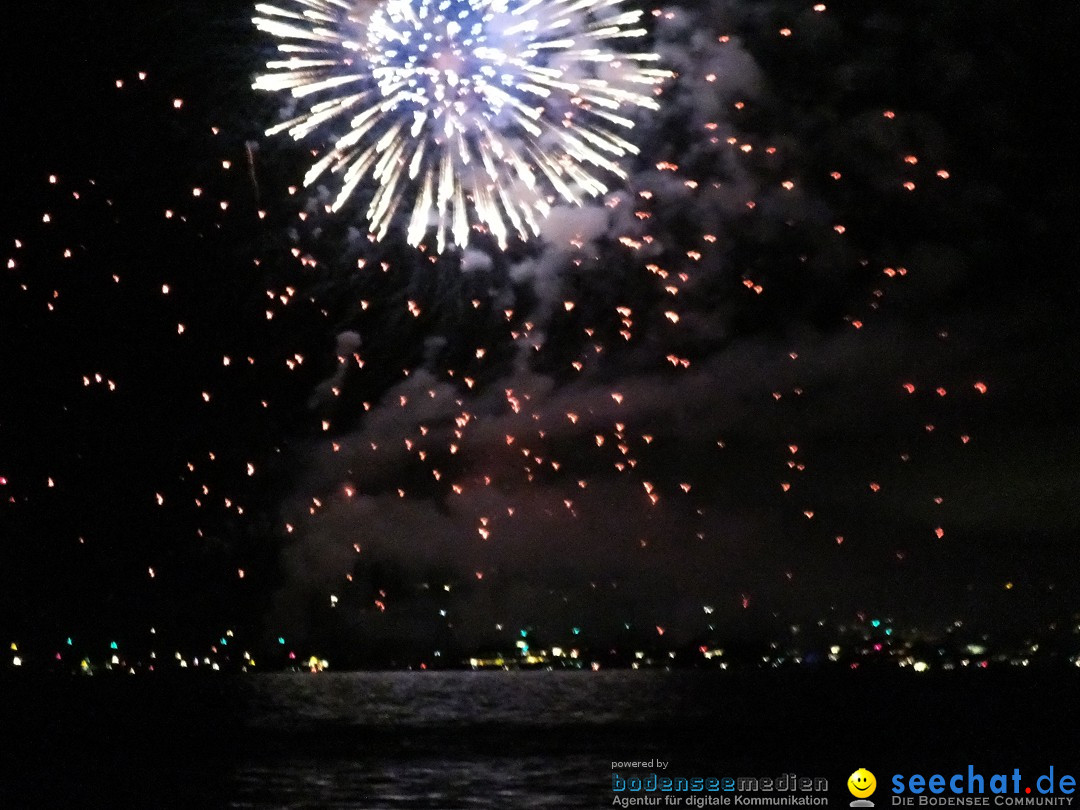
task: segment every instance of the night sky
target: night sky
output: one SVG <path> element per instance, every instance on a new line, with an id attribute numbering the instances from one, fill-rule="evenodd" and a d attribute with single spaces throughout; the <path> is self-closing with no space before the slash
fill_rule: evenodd
<path id="1" fill-rule="evenodd" d="M 613 193 L 580 209 L 556 208 L 539 239 L 501 249 L 480 232 L 466 251 L 415 251 L 396 229 L 380 243 L 369 239 L 360 205 L 327 215 L 334 184 L 298 189 L 318 143 L 264 137 L 285 103 L 250 86 L 273 44 L 252 27 L 250 4 L 226 0 L 158 6 L 110 1 L 18 4 L 4 12 L 5 157 L 0 167 L 0 638 L 47 660 L 66 643 L 87 655 L 114 640 L 138 650 L 161 638 L 165 649 L 206 650 L 230 629 L 254 649 L 335 655 L 348 661 L 430 659 L 431 651 L 505 648 L 522 629 L 548 642 L 578 636 L 594 645 L 687 644 L 707 636 L 763 640 L 794 626 L 827 628 L 875 615 L 934 634 L 953 624 L 1018 637 L 1075 620 L 1080 434 L 1076 417 L 1076 122 L 1066 90 L 1075 13 L 1008 2 L 813 3 L 780 1 L 669 5 L 648 16 L 653 46 L 677 75 L 633 134 L 642 152 Z"/>

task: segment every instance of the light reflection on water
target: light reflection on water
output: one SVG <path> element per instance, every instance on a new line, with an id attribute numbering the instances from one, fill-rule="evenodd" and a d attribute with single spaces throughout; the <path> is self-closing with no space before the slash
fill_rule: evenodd
<path id="1" fill-rule="evenodd" d="M 611 671 L 598 673 L 529 671 L 525 672 L 451 672 L 429 673 L 407 672 L 369 673 L 272 674 L 252 679 L 249 704 L 251 721 L 256 727 L 285 728 L 328 722 L 358 726 L 392 726 L 421 727 L 452 723 L 510 723 L 531 726 L 567 725 L 577 723 L 600 725 L 623 721 L 646 722 L 667 718 L 674 712 L 708 713 L 709 708 L 676 686 L 702 680 L 693 673 Z"/>
<path id="2" fill-rule="evenodd" d="M 253 678 L 247 695 L 248 721 L 256 732 L 275 741 L 241 762 L 235 778 L 236 796 L 231 807 L 433 808 L 514 807 L 547 808 L 596 807 L 610 803 L 609 779 L 612 751 L 622 748 L 628 756 L 645 755 L 644 730 L 685 710 L 683 692 L 673 687 L 670 673 L 456 672 L 452 673 L 324 673 L 318 676 L 282 674 Z"/>
<path id="3" fill-rule="evenodd" d="M 604 788 L 607 777 L 591 757 L 552 755 L 545 756 L 476 758 L 437 757 L 409 760 L 373 757 L 369 759 L 289 757 L 283 761 L 254 764 L 243 768 L 238 775 L 233 807 L 434 808 L 524 807 L 547 808 L 594 807 L 605 802 Z"/>

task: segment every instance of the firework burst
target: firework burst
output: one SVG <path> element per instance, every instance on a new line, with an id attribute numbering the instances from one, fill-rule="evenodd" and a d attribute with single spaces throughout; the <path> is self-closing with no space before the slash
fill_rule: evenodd
<path id="1" fill-rule="evenodd" d="M 639 42 L 646 34 L 640 10 L 624 8 L 623 0 L 386 0 L 377 4 L 322 0 L 293 0 L 282 5 L 258 4 L 255 26 L 278 39 L 279 55 L 255 81 L 255 89 L 289 93 L 296 100 L 298 115 L 268 130 L 268 136 L 286 131 L 296 140 L 324 136 L 328 146 L 305 176 L 306 186 L 329 174 L 340 178 L 340 189 L 330 210 L 339 211 L 359 189 L 374 189 L 365 216 L 377 238 L 384 238 L 400 213 L 409 243 L 419 246 L 434 229 L 439 252 L 451 244 L 466 245 L 472 227 L 489 231 L 504 248 L 509 238 L 535 235 L 554 200 L 576 205 L 607 191 L 606 181 L 627 176 L 622 161 L 637 150 L 627 138 L 634 109 L 656 109 L 660 86 L 671 74 L 657 66 L 657 54 L 620 49 L 621 44 Z"/>

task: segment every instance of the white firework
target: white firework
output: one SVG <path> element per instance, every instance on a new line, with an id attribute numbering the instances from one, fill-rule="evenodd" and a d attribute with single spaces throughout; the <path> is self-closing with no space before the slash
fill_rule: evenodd
<path id="1" fill-rule="evenodd" d="M 438 251 L 467 244 L 471 227 L 488 230 L 504 248 L 513 233 L 524 240 L 535 233 L 555 200 L 577 205 L 608 190 L 605 181 L 626 177 L 623 161 L 638 150 L 627 138 L 634 109 L 658 110 L 656 97 L 671 74 L 659 67 L 657 54 L 620 49 L 645 37 L 641 10 L 625 8 L 624 0 L 387 0 L 368 4 L 336 0 L 289 0 L 281 5 L 258 4 L 254 25 L 278 39 L 279 58 L 268 62 L 266 72 L 255 79 L 255 89 L 290 93 L 297 101 L 299 115 L 267 131 L 271 135 L 286 131 L 297 141 L 313 136 L 324 138 L 326 148 L 305 176 L 305 186 L 328 174 L 340 177 L 340 188 L 331 210 L 339 211 L 359 188 L 373 192 L 365 214 L 376 239 L 385 237 L 395 220 L 406 226 L 408 243 L 419 246 L 434 228 Z"/>

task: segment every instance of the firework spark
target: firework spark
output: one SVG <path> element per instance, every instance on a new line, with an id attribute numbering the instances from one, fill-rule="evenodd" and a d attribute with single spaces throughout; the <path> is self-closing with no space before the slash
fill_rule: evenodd
<path id="1" fill-rule="evenodd" d="M 296 140 L 326 133 L 333 145 L 309 169 L 304 181 L 308 186 L 327 173 L 340 177 L 341 187 L 330 210 L 339 211 L 358 189 L 374 188 L 365 216 L 378 239 L 386 236 L 400 210 L 413 201 L 406 225 L 408 242 L 418 246 L 434 228 L 440 253 L 450 244 L 466 245 L 471 227 L 489 231 L 504 248 L 512 234 L 524 239 L 535 234 L 555 199 L 576 205 L 607 191 L 606 179 L 627 177 L 622 162 L 638 150 L 624 135 L 635 126 L 631 116 L 637 108 L 656 110 L 660 85 L 672 75 L 658 66 L 656 53 L 621 51 L 617 47 L 646 37 L 642 11 L 623 8 L 623 0 L 387 0 L 375 6 L 339 0 L 296 0 L 284 5 L 258 4 L 255 26 L 278 39 L 281 58 L 270 61 L 252 86 L 259 90 L 290 93 L 299 105 L 299 115 L 268 130 L 268 136 L 286 131 Z"/>

